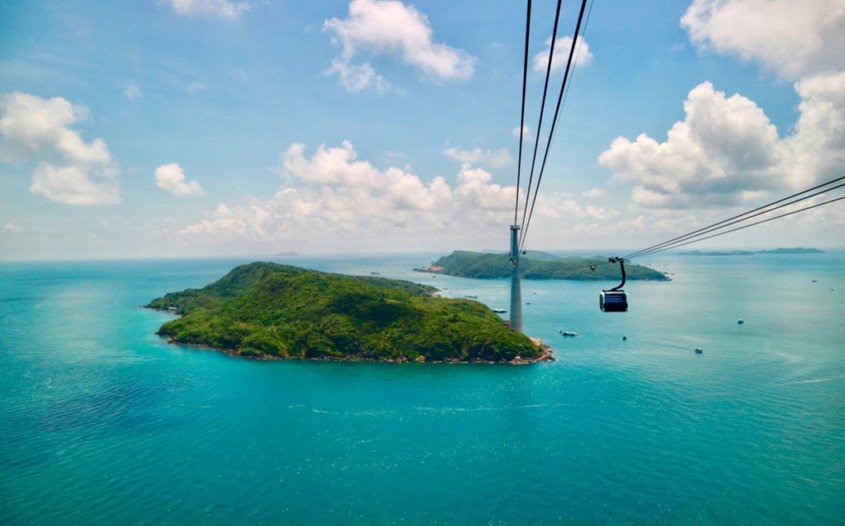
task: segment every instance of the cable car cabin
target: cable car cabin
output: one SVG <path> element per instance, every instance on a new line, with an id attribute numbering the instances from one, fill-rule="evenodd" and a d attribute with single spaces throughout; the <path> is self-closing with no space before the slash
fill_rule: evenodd
<path id="1" fill-rule="evenodd" d="M 623 289 L 626 281 L 626 275 L 624 265 L 624 259 L 613 257 L 608 260 L 611 264 L 617 262 L 620 264 L 622 280 L 620 284 L 612 289 L 604 290 L 600 293 L 599 301 L 600 309 L 605 312 L 626 312 L 628 308 L 627 296 Z"/>
<path id="2" fill-rule="evenodd" d="M 601 310 L 607 312 L 626 312 L 628 309 L 627 296 L 625 292 L 621 290 L 609 290 L 607 291 L 602 291 L 600 294 L 599 302 Z"/>

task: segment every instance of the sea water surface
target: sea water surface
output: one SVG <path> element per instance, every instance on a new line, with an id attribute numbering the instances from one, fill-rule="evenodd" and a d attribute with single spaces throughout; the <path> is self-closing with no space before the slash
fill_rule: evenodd
<path id="1" fill-rule="evenodd" d="M 845 515 L 845 252 L 815 255 L 764 255 L 749 257 L 655 257 L 645 262 L 672 273 L 673 282 L 629 282 L 630 312 L 606 315 L 598 310 L 597 292 L 609 283 L 526 281 L 523 287 L 526 332 L 552 345 L 558 361 L 525 366 L 287 362 L 260 362 L 165 343 L 154 332 L 170 316 L 140 307 L 165 292 L 206 285 L 245 260 L 202 260 L 0 263 L 0 524 L 277 524 L 281 523 L 492 524 L 622 523 L 843 524 Z M 508 283 L 411 273 L 434 256 L 424 255 L 293 257 L 283 261 L 327 271 L 405 278 L 436 285 L 448 296 L 474 295 L 493 308 L 508 308 Z M 578 338 L 562 338 L 560 330 L 578 331 Z"/>

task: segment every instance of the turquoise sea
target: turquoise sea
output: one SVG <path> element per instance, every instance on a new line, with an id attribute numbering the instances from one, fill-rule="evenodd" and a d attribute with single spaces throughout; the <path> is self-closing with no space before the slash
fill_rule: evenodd
<path id="1" fill-rule="evenodd" d="M 245 260 L 192 260 L 19 263 L 0 264 L 0 524 L 556 524 L 560 523 L 767 524 L 843 524 L 845 515 L 845 251 L 817 255 L 732 257 L 657 256 L 644 262 L 673 273 L 671 283 L 630 282 L 630 313 L 605 315 L 598 310 L 597 291 L 608 283 L 525 281 L 526 331 L 553 345 L 557 362 L 524 366 L 280 362 L 255 362 L 211 351 L 168 345 L 153 333 L 169 316 L 139 306 L 166 292 L 205 285 Z M 449 296 L 474 295 L 492 307 L 507 308 L 507 283 L 415 274 L 409 269 L 432 261 L 434 254 L 384 256 L 292 257 L 284 261 L 321 270 L 405 278 L 438 285 Z M 561 338 L 561 329 L 579 332 L 577 338 Z"/>

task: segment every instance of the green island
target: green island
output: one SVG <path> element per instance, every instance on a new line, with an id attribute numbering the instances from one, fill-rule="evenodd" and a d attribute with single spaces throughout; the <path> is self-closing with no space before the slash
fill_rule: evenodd
<path id="1" fill-rule="evenodd" d="M 236 355 L 261 359 L 298 358 L 302 359 L 419 362 L 527 363 L 552 359 L 549 348 L 508 328 L 502 319 L 486 306 L 476 301 L 437 297 L 435 288 L 406 281 L 376 277 L 333 274 L 273 263 L 257 262 L 236 267 L 222 278 L 202 288 L 169 293 L 150 302 L 146 307 L 169 312 L 181 316 L 162 325 L 157 333 L 171 342 L 215 348 Z"/>
<path id="2" fill-rule="evenodd" d="M 608 257 L 559 256 L 537 251 L 529 251 L 520 258 L 521 277 L 528 279 L 550 279 L 596 281 L 606 281 L 619 280 L 621 276 L 619 266 L 608 264 Z M 451 254 L 440 258 L 427 267 L 414 268 L 415 271 L 471 278 L 489 279 L 511 277 L 512 267 L 507 254 L 464 251 L 455 251 Z M 670 280 L 666 274 L 646 266 L 635 264 L 625 264 L 627 280 L 646 280 L 665 281 Z"/>

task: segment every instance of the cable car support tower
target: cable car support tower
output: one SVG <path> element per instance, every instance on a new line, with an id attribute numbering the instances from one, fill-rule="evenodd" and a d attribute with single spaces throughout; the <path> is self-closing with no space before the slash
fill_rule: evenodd
<path id="1" fill-rule="evenodd" d="M 511 240 L 510 251 L 510 260 L 512 264 L 511 287 L 510 316 L 510 328 L 518 332 L 523 332 L 523 319 L 521 293 L 521 287 L 519 267 L 519 257 L 520 253 L 519 246 L 519 239 L 520 225 L 510 225 Z"/>
<path id="2" fill-rule="evenodd" d="M 580 48 L 579 38 L 585 11 L 587 0 L 582 0 L 566 64 L 551 126 L 547 136 L 546 144 L 532 198 L 532 187 L 546 103 L 562 5 L 562 0 L 557 0 L 544 84 L 532 157 L 521 223 L 519 219 L 519 203 L 525 131 L 525 108 L 529 53 L 532 0 L 526 0 L 526 21 L 519 137 L 519 146 L 514 214 L 514 222 L 510 227 L 510 261 L 512 265 L 510 313 L 510 329 L 523 333 L 523 316 L 521 294 L 519 259 L 525 245 L 525 237 L 531 221 L 551 144 L 573 63 L 576 58 L 576 48 Z"/>

